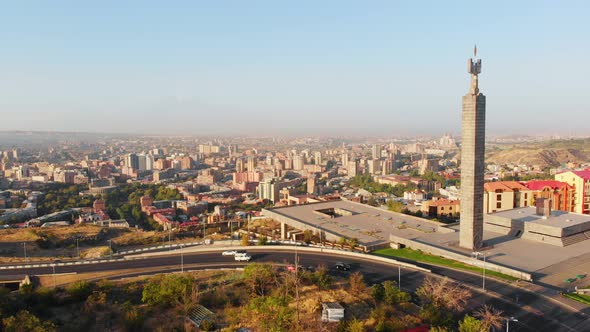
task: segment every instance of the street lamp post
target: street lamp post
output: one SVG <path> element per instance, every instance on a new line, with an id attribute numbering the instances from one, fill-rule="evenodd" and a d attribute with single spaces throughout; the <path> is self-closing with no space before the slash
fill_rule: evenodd
<path id="1" fill-rule="evenodd" d="M 24 258 L 26 264 L 27 261 L 27 257 L 26 246 L 26 242 L 23 242 L 24 254 Z"/>
<path id="2" fill-rule="evenodd" d="M 183 254 L 183 246 L 181 243 L 180 247 L 181 261 L 181 273 L 185 272 L 184 271 L 184 267 Z"/>
<path id="3" fill-rule="evenodd" d="M 477 260 L 480 255 L 483 256 L 483 261 L 482 284 L 482 288 L 484 292 L 485 290 L 485 286 L 486 268 L 486 252 L 473 252 L 473 254 Z"/>
<path id="4" fill-rule="evenodd" d="M 76 238 L 76 242 L 77 256 L 79 260 L 80 257 L 79 242 L 79 238 Z"/>
<path id="5" fill-rule="evenodd" d="M 56 275 L 55 268 L 56 264 L 55 263 L 52 265 L 53 273 L 53 279 L 54 289 L 56 286 L 56 278 L 55 273 Z"/>
<path id="6" fill-rule="evenodd" d="M 513 317 L 509 317 L 511 318 L 507 318 L 506 321 L 507 325 L 506 326 L 506 332 L 509 332 L 509 324 L 511 321 L 515 322 L 519 322 L 517 321 L 519 320 Z"/>
<path id="7" fill-rule="evenodd" d="M 111 241 L 110 239 L 106 241 L 109 243 L 110 256 L 111 258 L 113 253 L 112 246 L 112 239 Z"/>
<path id="8" fill-rule="evenodd" d="M 398 287 L 400 290 L 401 292 L 401 265 L 398 264 Z"/>
<path id="9" fill-rule="evenodd" d="M 233 221 L 230 220 L 230 230 L 231 244 L 233 247 Z"/>

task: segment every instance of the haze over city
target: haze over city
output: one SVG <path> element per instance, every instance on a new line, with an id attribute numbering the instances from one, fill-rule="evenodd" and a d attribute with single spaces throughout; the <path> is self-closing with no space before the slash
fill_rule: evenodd
<path id="1" fill-rule="evenodd" d="M 76 5 L 63 0 L 35 4 L 5 3 L 0 18 L 7 28 L 0 31 L 3 49 L 0 55 L 0 130 L 27 130 L 147 133 L 172 128 L 175 133 L 240 134 L 262 131 L 268 134 L 362 134 L 388 135 L 460 133 L 460 95 L 465 89 L 465 58 L 472 55 L 473 44 L 478 43 L 479 54 L 486 62 L 481 85 L 493 99 L 488 106 L 488 134 L 548 134 L 571 135 L 585 134 L 590 102 L 585 96 L 590 65 L 584 59 L 590 55 L 588 43 L 583 42 L 590 31 L 586 22 L 587 3 L 580 1 L 557 3 L 549 1 L 455 2 L 450 4 L 436 1 L 405 3 L 382 1 L 363 3 L 343 1 L 304 1 L 288 4 L 271 1 L 178 2 L 170 3 L 137 1 L 122 3 L 115 1 Z M 564 126 L 555 126 L 555 114 L 568 114 L 573 119 Z"/>
<path id="2" fill-rule="evenodd" d="M 60 1 L 5 4 L 0 12 L 2 51 L 0 57 L 0 331 L 44 331 L 399 332 L 590 331 L 590 143 L 587 80 L 590 69 L 586 2 L 564 1 L 482 2 L 306 1 L 217 1 L 107 1 L 88 3 Z"/>

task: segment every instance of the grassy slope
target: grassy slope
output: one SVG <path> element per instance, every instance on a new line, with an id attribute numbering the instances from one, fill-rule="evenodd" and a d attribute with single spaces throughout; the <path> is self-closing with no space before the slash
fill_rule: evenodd
<path id="1" fill-rule="evenodd" d="M 408 248 L 398 249 L 386 248 L 388 249 L 381 249 L 373 252 L 373 254 L 384 257 L 396 257 L 403 258 L 414 261 L 449 267 L 457 269 L 483 273 L 483 269 L 456 261 L 437 256 L 427 254 L 417 250 L 413 250 Z M 486 276 L 494 276 L 494 277 L 512 281 L 519 280 L 517 278 L 493 271 L 486 270 Z"/>

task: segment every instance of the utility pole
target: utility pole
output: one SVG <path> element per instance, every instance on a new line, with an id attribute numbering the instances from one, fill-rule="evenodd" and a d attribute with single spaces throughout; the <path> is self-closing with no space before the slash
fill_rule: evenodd
<path id="1" fill-rule="evenodd" d="M 79 242 L 79 238 L 76 238 L 76 242 L 77 254 L 78 260 L 80 257 Z"/>
<path id="2" fill-rule="evenodd" d="M 300 322 L 300 318 L 299 297 L 299 268 L 298 251 L 296 246 L 295 251 L 295 279 L 296 277 L 295 284 L 296 288 L 297 308 L 297 324 L 299 327 Z"/>
<path id="3" fill-rule="evenodd" d="M 56 264 L 55 263 L 52 265 L 53 273 L 53 280 L 54 288 L 56 288 L 56 278 L 55 274 L 56 274 L 55 268 Z"/>
<path id="4" fill-rule="evenodd" d="M 231 244 L 233 247 L 233 223 L 230 219 L 230 230 Z"/>
<path id="5" fill-rule="evenodd" d="M 402 265 L 398 264 L 398 287 L 400 290 L 401 292 L 401 266 Z"/>
<path id="6" fill-rule="evenodd" d="M 108 239 L 110 240 L 107 240 L 109 244 L 110 253 L 110 257 L 112 257 L 113 252 L 112 247 L 112 240 Z"/>
<path id="7" fill-rule="evenodd" d="M 184 267 L 183 254 L 183 246 L 181 243 L 180 247 L 181 261 L 181 273 L 185 272 L 184 271 Z"/>
<path id="8" fill-rule="evenodd" d="M 171 250 L 171 224 L 169 224 L 168 227 L 169 233 L 168 231 L 169 235 L 169 250 Z"/>
<path id="9" fill-rule="evenodd" d="M 483 257 L 483 264 L 482 281 L 482 288 L 485 293 L 485 286 L 486 268 L 486 252 L 473 252 L 473 256 L 474 254 L 476 261 L 481 254 Z"/>
<path id="10" fill-rule="evenodd" d="M 26 264 L 27 261 L 27 257 L 26 246 L 26 242 L 23 242 L 24 254 L 24 258 Z"/>
<path id="11" fill-rule="evenodd" d="M 248 218 L 248 239 L 250 239 L 250 228 L 251 220 L 251 216 L 249 213 Z"/>

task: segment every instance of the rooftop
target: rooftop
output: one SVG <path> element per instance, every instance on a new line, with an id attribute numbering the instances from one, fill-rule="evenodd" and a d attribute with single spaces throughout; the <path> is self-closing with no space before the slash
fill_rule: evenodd
<path id="1" fill-rule="evenodd" d="M 590 222 L 590 215 L 581 214 L 561 211 L 552 211 L 550 218 L 545 218 L 542 216 L 536 214 L 536 207 L 523 207 L 520 208 L 492 213 L 491 216 L 497 216 L 525 222 L 529 222 L 560 228 L 566 228 L 572 226 Z"/>
<path id="2" fill-rule="evenodd" d="M 312 226 L 345 238 L 357 238 L 362 245 L 372 246 L 389 243 L 389 234 L 413 238 L 422 235 L 436 232 L 439 227 L 438 223 L 404 214 L 393 212 L 388 210 L 350 201 L 340 200 L 275 208 L 268 211 Z M 334 210 L 333 212 L 327 210 Z"/>

